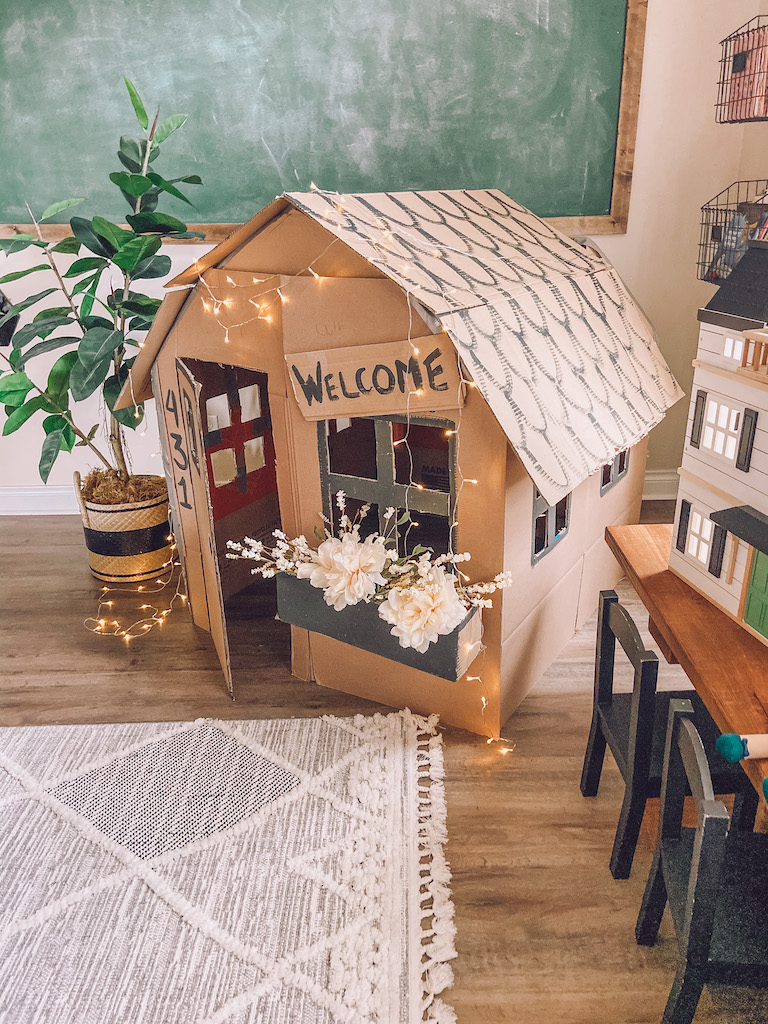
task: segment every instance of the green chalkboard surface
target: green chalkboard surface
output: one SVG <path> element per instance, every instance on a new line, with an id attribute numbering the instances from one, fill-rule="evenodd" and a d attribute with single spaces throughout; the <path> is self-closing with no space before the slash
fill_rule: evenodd
<path id="1" fill-rule="evenodd" d="M 243 222 L 283 190 L 308 190 L 311 183 L 343 192 L 448 188 L 499 188 L 543 217 L 597 217 L 611 213 L 627 14 L 626 0 L 107 0 L 5 0 L 0 28 L 0 223 L 28 223 L 25 200 L 36 214 L 56 199 L 88 196 L 78 215 L 123 216 L 119 194 L 107 180 L 108 172 L 121 169 L 115 154 L 120 134 L 139 134 L 122 75 L 134 81 L 149 111 L 189 114 L 187 125 L 166 144 L 155 170 L 164 175 L 200 174 L 206 186 L 189 190 L 196 205 L 194 212 L 173 198 L 164 208 L 192 223 Z"/>

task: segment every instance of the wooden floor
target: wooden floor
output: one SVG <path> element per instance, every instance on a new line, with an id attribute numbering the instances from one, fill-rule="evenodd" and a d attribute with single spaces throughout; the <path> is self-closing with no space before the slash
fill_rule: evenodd
<path id="1" fill-rule="evenodd" d="M 512 717 L 502 734 L 515 744 L 506 758 L 481 738 L 457 729 L 445 728 L 449 841 L 458 932 L 455 986 L 445 996 L 457 1011 L 459 1024 L 644 1024 L 659 1021 L 674 972 L 675 945 L 668 919 L 656 948 L 640 948 L 634 942 L 634 925 L 654 840 L 647 825 L 629 881 L 613 881 L 607 865 L 623 789 L 609 756 L 598 798 L 586 800 L 579 794 L 579 779 L 591 708 L 595 619 L 581 630 Z M 295 680 L 290 676 L 287 628 L 274 621 L 270 597 L 254 596 L 229 608 L 237 702 L 228 699 L 209 636 L 193 627 L 185 610 L 174 612 L 166 626 L 131 644 L 92 635 L 83 628 L 83 620 L 94 611 L 98 585 L 88 572 L 79 520 L 74 517 L 7 517 L 0 519 L 0 547 L 4 597 L 1 624 L 0 721 L 1 725 L 189 720 L 197 717 L 254 718 L 342 715 L 380 710 L 378 705 Z M 706 989 L 695 1020 L 699 1024 L 752 1024 L 768 1020 L 768 1004 L 753 993 Z M 644 508 L 645 521 L 665 521 L 672 511 L 668 502 Z M 642 608 L 628 585 L 618 589 L 644 626 Z M 665 667 L 662 679 L 680 686 L 680 669 Z"/>

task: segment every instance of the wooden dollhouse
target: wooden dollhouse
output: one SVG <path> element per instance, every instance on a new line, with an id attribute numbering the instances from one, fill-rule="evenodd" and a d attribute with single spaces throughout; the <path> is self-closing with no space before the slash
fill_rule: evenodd
<path id="1" fill-rule="evenodd" d="M 686 439 L 682 461 L 670 568 L 751 633 L 768 642 L 768 242 L 751 241 L 746 252 L 705 308 L 698 311 L 700 326 Z"/>
<path id="2" fill-rule="evenodd" d="M 636 521 L 640 505 L 647 434 L 681 393 L 657 348 L 652 330 L 611 266 L 592 248 L 576 243 L 496 190 L 352 195 L 315 191 L 281 196 L 174 281 L 123 391 L 123 404 L 155 396 L 160 412 L 174 527 L 186 568 L 194 622 L 211 631 L 225 672 L 229 674 L 223 599 L 249 583 L 248 563 L 224 560 L 226 542 L 248 536 L 267 540 L 275 527 L 312 538 L 321 514 L 338 517 L 333 495 L 342 489 L 352 510 L 369 502 L 371 529 L 378 529 L 387 508 L 408 509 L 419 523 L 406 542 L 471 553 L 463 568 L 477 581 L 511 569 L 517 582 L 482 612 L 483 634 L 462 636 L 453 679 L 432 669 L 429 651 L 408 665 L 322 633 L 292 625 L 292 669 L 297 676 L 388 704 L 441 715 L 443 721 L 493 735 L 595 606 L 598 592 L 621 575 L 602 538 L 606 524 Z"/>

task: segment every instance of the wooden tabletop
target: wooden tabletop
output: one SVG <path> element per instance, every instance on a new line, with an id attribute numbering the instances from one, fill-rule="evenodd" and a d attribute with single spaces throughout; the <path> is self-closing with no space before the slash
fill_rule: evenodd
<path id="1" fill-rule="evenodd" d="M 768 733 L 768 648 L 667 568 L 673 529 L 671 524 L 613 526 L 606 529 L 606 541 L 649 612 L 649 628 L 666 658 L 679 662 L 694 685 L 721 731 L 742 734 Z M 768 758 L 741 762 L 754 784 L 762 794 L 763 780 L 768 777 Z"/>

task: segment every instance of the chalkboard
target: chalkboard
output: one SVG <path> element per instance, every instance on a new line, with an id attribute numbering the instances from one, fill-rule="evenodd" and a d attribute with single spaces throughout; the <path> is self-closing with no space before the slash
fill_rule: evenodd
<path id="1" fill-rule="evenodd" d="M 0 33 L 0 222 L 28 225 L 25 200 L 36 215 L 58 198 L 87 196 L 77 214 L 124 217 L 119 193 L 107 180 L 108 172 L 121 169 L 115 153 L 120 135 L 139 133 L 122 76 L 134 81 L 149 111 L 189 114 L 188 123 L 164 145 L 156 170 L 166 176 L 199 173 L 205 187 L 189 187 L 195 210 L 172 198 L 164 208 L 189 222 L 230 224 L 245 221 L 280 192 L 320 187 L 345 192 L 447 188 L 499 188 L 540 215 L 608 231 L 622 230 L 626 219 L 642 41 L 644 0 L 340 0 L 5 0 Z"/>

